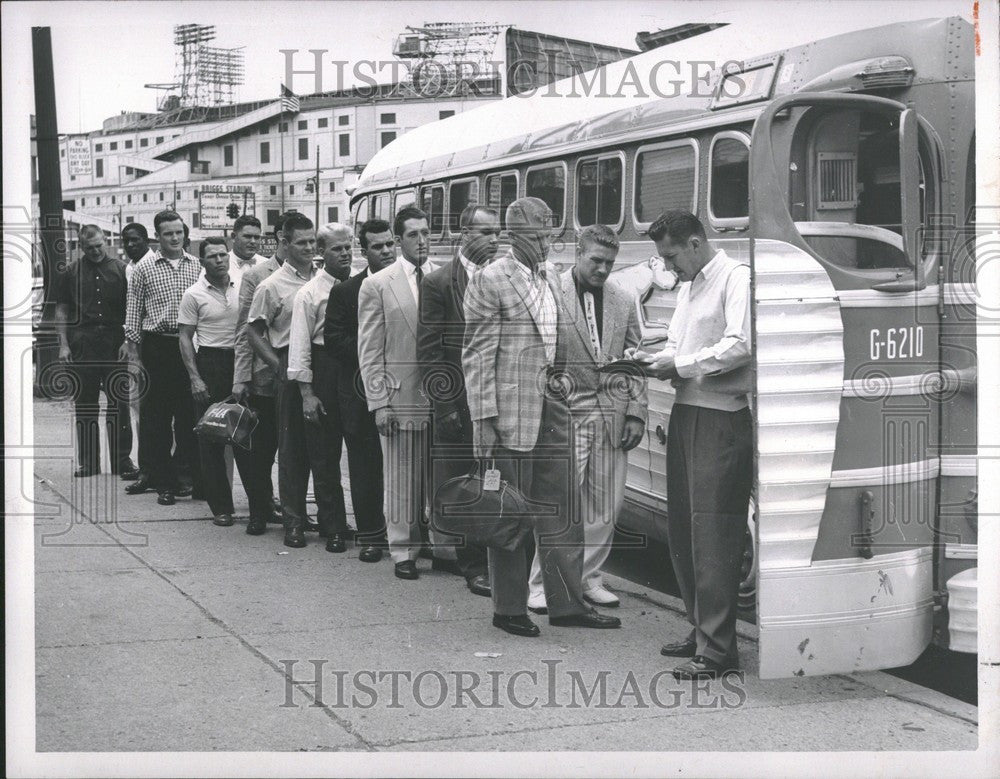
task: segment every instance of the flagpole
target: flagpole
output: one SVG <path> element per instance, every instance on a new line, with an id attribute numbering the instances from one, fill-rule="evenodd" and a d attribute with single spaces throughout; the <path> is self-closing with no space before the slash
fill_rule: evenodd
<path id="1" fill-rule="evenodd" d="M 280 212 L 285 213 L 285 191 L 284 148 L 284 132 L 282 128 L 285 124 L 281 121 L 284 111 L 279 116 L 279 131 L 280 153 Z"/>
<path id="2" fill-rule="evenodd" d="M 316 166 L 315 189 L 315 224 L 317 231 L 320 224 L 319 220 L 320 208 L 320 186 L 319 182 L 320 176 L 320 148 L 318 144 L 316 148 L 317 153 Z"/>

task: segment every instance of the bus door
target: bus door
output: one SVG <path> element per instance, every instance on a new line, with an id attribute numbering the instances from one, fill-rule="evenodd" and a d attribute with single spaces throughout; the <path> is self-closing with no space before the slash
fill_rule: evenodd
<path id="1" fill-rule="evenodd" d="M 757 603 L 761 678 L 860 671 L 906 665 L 917 658 L 931 639 L 933 600 L 933 546 L 937 507 L 940 368 L 938 361 L 938 295 L 936 263 L 920 233 L 923 214 L 933 207 L 939 188 L 933 135 L 921 129 L 916 113 L 896 101 L 865 95 L 803 93 L 778 99 L 759 116 L 751 142 L 751 216 L 756 395 Z"/>

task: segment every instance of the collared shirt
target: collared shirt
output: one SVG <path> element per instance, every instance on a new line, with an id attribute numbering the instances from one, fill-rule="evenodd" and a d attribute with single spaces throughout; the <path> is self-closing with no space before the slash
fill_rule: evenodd
<path id="1" fill-rule="evenodd" d="M 485 262 L 482 266 L 478 265 L 470 260 L 460 251 L 458 256 L 460 261 L 466 272 L 468 277 L 470 278 L 479 270 L 487 264 Z"/>
<path id="2" fill-rule="evenodd" d="M 253 267 L 259 262 L 264 262 L 265 258 L 256 253 L 250 260 L 243 260 L 233 251 L 229 251 L 229 275 L 230 279 L 235 285 L 238 292 L 245 271 Z M 201 278 L 205 278 L 205 272 L 202 268 Z"/>
<path id="3" fill-rule="evenodd" d="M 415 301 L 419 304 L 419 284 L 417 278 L 417 266 L 405 258 L 399 260 L 401 264 Z M 423 278 L 437 268 L 428 258 L 421 266 L 421 272 Z"/>
<path id="4" fill-rule="evenodd" d="M 316 273 L 315 268 L 310 264 L 305 275 L 299 273 L 287 260 L 280 268 L 260 283 L 255 292 L 247 318 L 248 324 L 262 320 L 266 323 L 270 342 L 274 349 L 282 349 L 289 345 L 290 331 L 294 297 Z"/>
<path id="5" fill-rule="evenodd" d="M 131 260 L 125 261 L 125 270 L 126 280 L 130 283 L 135 268 L 139 263 L 147 258 L 155 256 L 155 251 L 148 248 L 146 254 L 138 260 L 132 261 Z"/>
<path id="6" fill-rule="evenodd" d="M 124 262 L 105 256 L 96 263 L 84 257 L 70 264 L 64 273 L 57 277 L 54 293 L 55 302 L 69 306 L 68 324 L 78 326 L 122 326 L 125 320 L 127 285 Z"/>
<path id="7" fill-rule="evenodd" d="M 305 383 L 311 383 L 313 376 L 311 368 L 311 345 L 323 346 L 325 340 L 323 333 L 326 309 L 331 289 L 340 282 L 325 270 L 317 271 L 314 277 L 299 290 L 294 299 L 290 332 L 287 378 Z"/>
<path id="8" fill-rule="evenodd" d="M 178 261 L 178 268 L 174 268 L 169 260 L 158 251 L 153 256 L 142 259 L 134 269 L 129 287 L 125 327 L 125 336 L 131 342 L 140 343 L 143 332 L 177 334 L 177 313 L 182 293 L 198 280 L 201 265 L 196 258 L 185 252 Z"/>
<path id="9" fill-rule="evenodd" d="M 682 284 L 678 292 L 677 307 L 669 325 L 667 343 L 660 355 L 673 356 L 679 377 L 673 383 L 677 390 L 676 402 L 730 411 L 740 410 L 748 405 L 747 394 L 750 390 L 749 375 L 745 369 L 750 362 L 750 270 L 748 266 L 730 258 L 722 251 L 718 251 L 691 282 Z"/>
<path id="10" fill-rule="evenodd" d="M 533 272 L 525 264 L 514 258 L 516 266 L 528 284 L 531 291 L 528 305 L 532 307 L 532 313 L 538 326 L 544 345 L 547 361 L 551 363 L 555 360 L 558 332 L 558 310 L 552 290 L 547 281 L 547 269 L 540 267 Z"/>
<path id="11" fill-rule="evenodd" d="M 203 276 L 183 294 L 178 311 L 178 324 L 195 326 L 199 346 L 226 349 L 234 349 L 239 308 L 237 287 L 231 279 L 224 292 Z"/>
<path id="12" fill-rule="evenodd" d="M 587 307 L 586 293 L 591 293 L 594 306 L 594 314 L 596 322 L 598 340 L 603 342 L 603 286 L 597 287 L 593 287 L 580 280 L 577 275 L 575 267 L 572 273 L 577 296 L 580 304 L 580 308 L 585 318 L 587 317 Z"/>

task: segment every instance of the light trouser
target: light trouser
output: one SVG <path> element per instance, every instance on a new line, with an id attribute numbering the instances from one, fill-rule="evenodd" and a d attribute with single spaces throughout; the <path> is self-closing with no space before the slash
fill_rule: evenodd
<path id="1" fill-rule="evenodd" d="M 421 524 L 427 521 L 430 448 L 429 416 L 427 412 L 398 415 L 399 428 L 390 436 L 381 436 L 385 485 L 384 508 L 390 555 L 394 563 L 417 559 L 421 546 Z M 449 553 L 441 535 L 431 526 L 429 539 L 442 555 L 454 559 L 453 548 Z"/>
<path id="2" fill-rule="evenodd" d="M 611 429 L 598 409 L 574 424 L 573 452 L 580 489 L 579 508 L 584 537 L 582 586 L 585 593 L 602 585 L 601 568 L 609 554 L 614 531 L 614 523 L 624 501 L 627 466 L 627 453 L 613 444 Z M 537 549 L 532 563 L 529 581 L 529 592 L 532 597 L 543 594 L 543 581 L 540 558 Z"/>

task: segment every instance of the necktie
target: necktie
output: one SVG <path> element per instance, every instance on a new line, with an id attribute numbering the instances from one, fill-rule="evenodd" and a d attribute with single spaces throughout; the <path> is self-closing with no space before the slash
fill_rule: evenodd
<path id="1" fill-rule="evenodd" d="M 423 277 L 423 272 L 422 265 L 415 265 L 415 275 L 418 287 L 418 291 Z"/>

